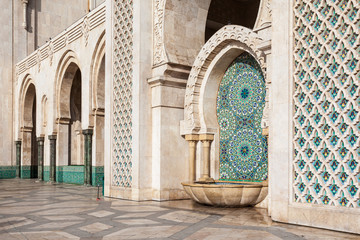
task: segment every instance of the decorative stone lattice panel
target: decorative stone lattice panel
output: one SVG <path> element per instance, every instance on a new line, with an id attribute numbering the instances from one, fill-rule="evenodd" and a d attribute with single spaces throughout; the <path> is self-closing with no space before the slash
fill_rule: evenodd
<path id="1" fill-rule="evenodd" d="M 294 99 L 294 124 L 293 201 L 300 203 L 306 203 L 353 208 L 360 208 L 360 150 L 359 146 L 360 126 L 359 116 L 360 102 L 359 86 L 360 82 L 360 39 L 359 35 L 360 21 L 359 0 L 296 0 L 294 7 L 294 82 L 295 86 Z"/>
<path id="2" fill-rule="evenodd" d="M 224 180 L 252 180 L 261 181 L 267 179 L 267 142 L 266 137 L 262 135 L 261 123 L 265 104 L 265 95 L 266 91 L 264 78 L 260 66 L 252 56 L 248 53 L 244 52 L 229 66 L 220 84 L 217 100 L 217 114 L 220 130 L 220 178 Z"/>
<path id="3" fill-rule="evenodd" d="M 132 94 L 133 62 L 133 1 L 129 0 L 125 1 L 121 0 L 115 0 L 117 1 L 112 1 L 114 5 L 113 8 L 113 61 L 113 134 L 113 139 L 112 170 L 112 185 L 122 187 L 131 187 L 132 183 Z"/>

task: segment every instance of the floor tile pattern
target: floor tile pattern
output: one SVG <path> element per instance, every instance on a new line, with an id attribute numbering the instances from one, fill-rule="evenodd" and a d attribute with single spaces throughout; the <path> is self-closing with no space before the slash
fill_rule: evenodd
<path id="1" fill-rule="evenodd" d="M 77 239 L 81 240 L 134 239 L 254 239 L 360 239 L 360 235 L 356 235 L 306 227 L 283 224 L 274 222 L 269 218 L 265 209 L 255 208 L 217 208 L 200 205 L 189 200 L 160 202 L 147 201 L 143 202 L 136 202 L 116 199 L 104 198 L 96 200 L 97 188 L 66 184 L 58 184 L 54 185 L 47 183 L 39 182 L 29 179 L 7 179 L 0 181 L 0 240 L 56 240 Z"/>

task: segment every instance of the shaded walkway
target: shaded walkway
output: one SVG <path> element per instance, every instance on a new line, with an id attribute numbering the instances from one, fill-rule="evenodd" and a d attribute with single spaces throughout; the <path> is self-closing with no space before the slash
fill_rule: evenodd
<path id="1" fill-rule="evenodd" d="M 359 239 L 360 236 L 318 229 L 276 223 L 271 221 L 263 209 L 244 208 L 240 209 L 220 208 L 205 207 L 188 201 L 152 202 L 137 202 L 106 198 L 96 202 L 97 188 L 65 184 L 53 185 L 46 183 L 36 183 L 32 180 L 10 179 L 12 180 L 0 180 L 0 239 L 10 240 L 15 239 L 50 239 L 54 240 L 71 239 L 171 239 L 282 239 Z"/>

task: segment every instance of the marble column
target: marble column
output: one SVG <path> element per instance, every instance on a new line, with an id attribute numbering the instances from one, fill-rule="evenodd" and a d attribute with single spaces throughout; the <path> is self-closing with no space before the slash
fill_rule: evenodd
<path id="1" fill-rule="evenodd" d="M 51 182 L 55 182 L 56 180 L 56 143 L 57 135 L 49 135 L 48 138 L 50 141 L 50 174 L 49 181 Z"/>
<path id="2" fill-rule="evenodd" d="M 20 177 L 21 170 L 20 172 L 21 166 L 21 141 L 19 140 L 17 141 L 15 141 L 16 147 L 16 178 L 20 178 L 21 176 Z"/>
<path id="3" fill-rule="evenodd" d="M 84 150 L 85 150 L 84 153 L 84 184 L 87 185 L 91 185 L 91 177 L 92 159 L 92 141 L 93 129 L 87 129 L 82 131 L 85 137 Z"/>
<path id="4" fill-rule="evenodd" d="M 44 179 L 44 174 L 43 176 L 44 170 L 43 172 L 44 160 L 44 137 L 39 137 L 37 138 L 38 150 L 38 179 L 39 181 L 43 181 Z"/>
<path id="5" fill-rule="evenodd" d="M 185 136 L 185 140 L 188 141 L 189 147 L 189 181 L 192 182 L 196 181 L 196 147 L 197 143 L 199 140 L 199 135 L 195 135 L 191 134 L 192 135 L 187 135 Z"/>
<path id="6" fill-rule="evenodd" d="M 203 165 L 202 174 L 199 180 L 199 181 L 204 182 L 214 182 L 214 179 L 210 177 L 210 157 L 211 143 L 214 139 L 214 135 L 210 134 L 201 134 L 199 137 L 199 139 L 202 143 L 202 163 Z"/>

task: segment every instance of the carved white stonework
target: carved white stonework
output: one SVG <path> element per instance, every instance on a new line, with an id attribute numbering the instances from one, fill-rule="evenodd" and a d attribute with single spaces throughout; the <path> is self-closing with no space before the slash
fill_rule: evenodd
<path id="1" fill-rule="evenodd" d="M 84 17 L 82 25 L 82 32 L 85 42 L 85 46 L 87 46 L 88 42 L 90 27 L 90 25 L 88 17 Z"/>
<path id="2" fill-rule="evenodd" d="M 53 61 L 54 47 L 52 42 L 49 42 L 48 49 L 47 48 L 47 53 L 49 58 L 49 62 L 50 66 L 52 65 Z"/>
<path id="3" fill-rule="evenodd" d="M 18 66 L 16 66 L 15 68 L 16 82 L 18 80 L 19 76 L 19 71 L 20 71 Z"/>
<path id="4" fill-rule="evenodd" d="M 114 12 L 112 17 L 114 22 L 112 33 L 114 37 L 112 44 L 113 58 L 113 69 L 112 84 L 113 88 L 112 92 L 113 96 L 112 121 L 112 157 L 111 161 L 112 167 L 112 186 L 128 188 L 132 188 L 132 166 L 133 162 L 132 147 L 133 132 L 132 128 L 133 124 L 132 120 L 133 104 L 133 44 L 133 11 L 134 7 L 133 0 L 124 1 L 118 0 L 113 4 Z M 128 12 L 123 10 L 128 8 Z"/>
<path id="5" fill-rule="evenodd" d="M 28 0 L 21 0 L 21 1 L 23 5 L 23 21 L 22 25 L 25 30 L 27 27 L 27 8 Z"/>
<path id="6" fill-rule="evenodd" d="M 292 177 L 293 183 L 292 201 L 298 204 L 316 205 L 328 208 L 335 207 L 355 209 L 360 210 L 360 154 L 359 143 L 360 117 L 359 113 L 360 105 L 359 77 L 360 73 L 360 54 L 359 50 L 360 42 L 359 16 L 358 11 L 360 5 L 358 0 L 338 1 L 319 1 L 304 0 L 294 2 L 294 39 L 293 58 L 294 74 L 293 78 L 294 84 L 293 102 L 294 106 L 293 131 L 293 142 L 294 152 Z"/>
<path id="7" fill-rule="evenodd" d="M 64 44 L 65 46 L 69 44 L 69 41 L 68 34 L 66 34 L 63 39 L 64 39 L 63 42 L 64 40 Z"/>
<path id="8" fill-rule="evenodd" d="M 167 62 L 167 58 L 164 45 L 164 13 L 166 0 L 154 0 L 154 15 L 153 20 L 154 24 L 153 29 L 154 35 L 154 48 L 153 65 L 157 65 L 162 63 Z"/>
<path id="9" fill-rule="evenodd" d="M 272 0 L 262 0 L 261 3 L 258 14 L 257 21 L 256 21 L 254 29 L 257 29 L 265 27 L 270 26 L 272 21 L 272 13 L 271 4 Z"/>
<path id="10" fill-rule="evenodd" d="M 36 61 L 38 68 L 38 72 L 40 72 L 41 64 L 41 52 L 38 48 L 36 55 Z"/>
<path id="11" fill-rule="evenodd" d="M 252 54 L 259 63 L 265 76 L 265 54 L 258 47 L 262 40 L 256 33 L 251 30 L 244 27 L 233 25 L 227 25 L 222 28 L 210 38 L 202 48 L 196 58 L 190 73 L 186 89 L 184 111 L 185 111 L 184 115 L 186 134 L 189 134 L 198 132 L 200 128 L 199 103 L 200 88 L 201 88 L 205 73 L 218 52 L 229 44 L 237 42 L 241 43 L 242 49 Z"/>
<path id="12" fill-rule="evenodd" d="M 56 36 L 50 41 L 39 48 L 39 50 L 42 54 L 41 55 L 40 62 L 48 58 L 49 57 L 51 67 L 53 60 L 53 54 L 54 54 L 67 46 L 67 45 L 83 36 L 85 40 L 85 46 L 87 45 L 90 33 L 100 25 L 105 22 L 105 2 L 95 9 L 85 16 L 77 21 L 72 26 L 68 28 L 63 32 Z M 38 64 L 37 59 L 37 54 L 36 52 L 29 55 L 24 59 L 17 64 L 19 71 L 19 75 L 23 74 L 27 70 L 33 67 Z"/>

